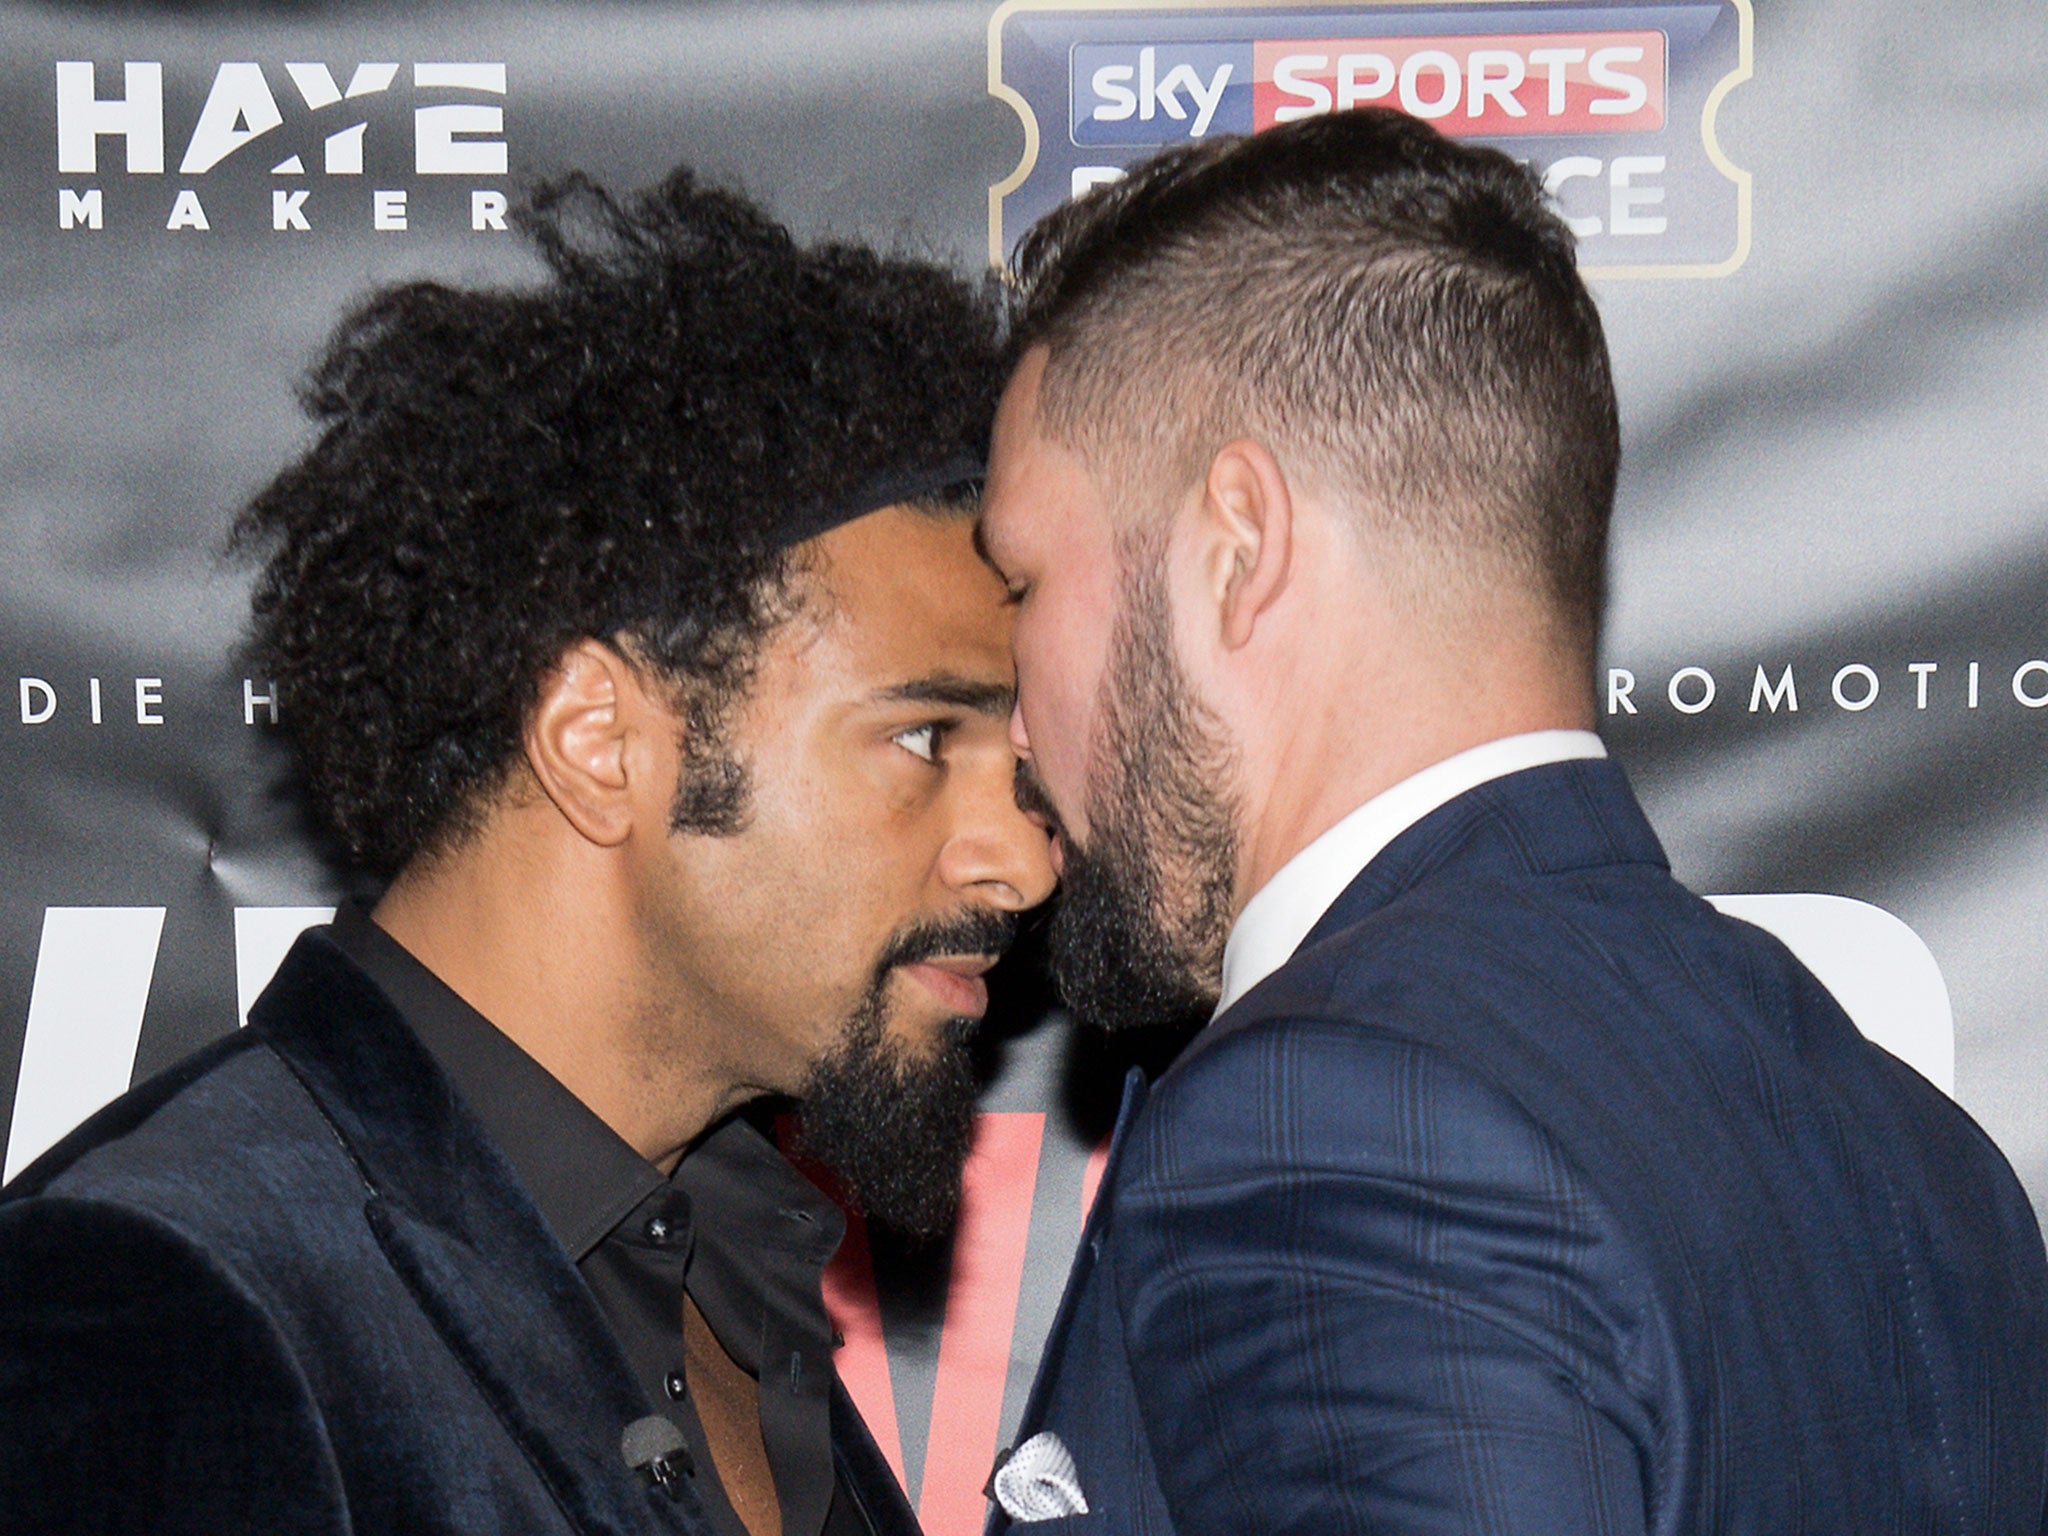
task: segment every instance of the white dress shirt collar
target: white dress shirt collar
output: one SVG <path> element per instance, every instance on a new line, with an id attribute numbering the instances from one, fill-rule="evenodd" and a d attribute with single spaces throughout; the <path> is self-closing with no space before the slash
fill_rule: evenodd
<path id="1" fill-rule="evenodd" d="M 1479 785 L 1529 768 L 1576 759 L 1605 758 L 1606 748 L 1594 733 L 1581 730 L 1543 730 L 1494 740 L 1458 753 L 1410 776 L 1358 807 L 1296 854 L 1251 898 L 1233 926 L 1224 953 L 1218 1015 L 1286 962 L 1337 898 L 1387 845 L 1431 812 Z"/>

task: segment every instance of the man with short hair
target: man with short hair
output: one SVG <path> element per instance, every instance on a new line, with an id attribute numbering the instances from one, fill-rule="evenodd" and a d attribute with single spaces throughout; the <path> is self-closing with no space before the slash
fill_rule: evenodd
<path id="1" fill-rule="evenodd" d="M 1594 726 L 1592 676 L 1619 437 L 1605 345 L 1568 233 L 1526 168 L 1394 113 L 1361 109 L 1167 153 L 1044 220 L 1017 253 L 1019 363 L 999 410 L 980 534 L 1018 605 L 1016 743 L 1064 879 L 1053 961 L 1076 1012 L 1114 1026 L 1213 1008 L 1216 1016 L 1150 1092 L 1135 1080 L 1014 1455 L 997 1472 L 994 1526 L 1088 1511 L 1070 1528 L 1122 1532 L 1531 1532 L 2038 1531 L 2048 1456 L 2048 1280 L 2033 1212 L 1998 1150 L 1942 1093 L 1868 1042 L 1785 948 L 1681 888 Z"/>
<path id="2" fill-rule="evenodd" d="M 297 943 L 243 1031 L 117 1101 L 31 1167 L 0 1198 L 0 1528 L 12 1531 L 403 1533 L 688 1531 L 698 1536 L 910 1536 L 915 1519 L 836 1376 L 820 1278 L 843 1221 L 763 1134 L 759 1115 L 793 1103 L 801 1138 L 877 1221 L 929 1236 L 949 1223 L 973 1123 L 975 1084 L 964 1041 L 987 1004 L 985 973 L 1051 885 L 1046 833 L 1015 805 L 1007 607 L 973 547 L 971 509 L 1002 359 L 990 296 L 940 269 L 836 244 L 806 249 L 746 201 L 680 174 L 625 206 L 578 180 L 543 195 L 527 224 L 550 270 L 542 286 L 480 292 L 418 282 L 375 295 L 341 326 L 305 392 L 319 438 L 244 514 L 239 536 L 266 557 L 254 597 L 256 647 L 281 685 L 313 800 L 356 861 L 389 886 Z"/>

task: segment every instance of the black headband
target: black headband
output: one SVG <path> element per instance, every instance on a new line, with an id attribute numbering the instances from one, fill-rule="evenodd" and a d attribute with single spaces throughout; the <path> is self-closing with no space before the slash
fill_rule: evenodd
<path id="1" fill-rule="evenodd" d="M 886 507 L 924 500 L 956 501 L 978 495 L 986 471 L 981 457 L 962 451 L 934 465 L 911 469 L 892 467 L 872 475 L 847 497 L 792 516 L 777 531 L 777 542 L 785 549 Z"/>
<path id="2" fill-rule="evenodd" d="M 846 498 L 790 515 L 774 531 L 775 544 L 784 550 L 886 507 L 927 500 L 950 502 L 978 497 L 985 475 L 985 464 L 978 455 L 962 451 L 926 468 L 908 469 L 893 467 L 870 476 Z M 640 621 L 637 617 L 614 617 L 598 638 L 610 640 Z"/>

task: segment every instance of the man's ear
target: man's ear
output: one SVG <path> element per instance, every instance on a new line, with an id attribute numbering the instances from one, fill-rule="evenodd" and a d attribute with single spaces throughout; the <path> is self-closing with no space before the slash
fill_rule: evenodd
<path id="1" fill-rule="evenodd" d="M 1218 609 L 1222 642 L 1230 649 L 1242 648 L 1251 638 L 1260 617 L 1285 588 L 1291 567 L 1294 506 L 1287 478 L 1271 452 L 1256 440 L 1240 438 L 1223 445 L 1212 458 L 1204 485 L 1201 511 L 1208 536 L 1205 574 Z"/>
<path id="2" fill-rule="evenodd" d="M 653 705 L 636 671 L 617 649 L 588 637 L 568 647 L 544 681 L 523 733 L 525 757 L 543 792 L 576 831 L 591 842 L 608 848 L 622 844 L 633 830 L 640 779 L 655 768 L 649 760 L 649 714 Z"/>

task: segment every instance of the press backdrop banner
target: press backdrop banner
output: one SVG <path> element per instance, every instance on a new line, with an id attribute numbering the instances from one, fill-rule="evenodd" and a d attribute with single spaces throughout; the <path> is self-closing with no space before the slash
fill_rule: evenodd
<path id="1" fill-rule="evenodd" d="M 1792 941 L 1868 1031 L 1955 1093 L 2048 1204 L 2048 574 L 2048 98 L 2048 9 L 2024 0 L 1931 16 L 1901 0 L 1673 0 L 1644 4 L 699 4 L 0 5 L 0 783 L 0 1116 L 9 1175 L 100 1103 L 237 1024 L 291 938 L 350 889 L 295 810 L 281 738 L 292 704 L 239 655 L 248 576 L 221 552 L 230 517 L 304 439 L 293 383 L 346 303 L 400 277 L 509 282 L 533 271 L 504 217 L 523 185 L 574 167 L 627 189 L 684 160 L 761 198 L 805 235 L 834 232 L 982 266 L 1049 207 L 1161 146 L 1377 100 L 1535 164 L 1580 238 L 1617 357 L 1626 446 L 1602 677 L 1603 726 L 1688 882 Z M 990 1083 L 960 1230 L 949 1251 L 906 1256 L 855 1229 L 831 1276 L 846 1375 L 936 1536 L 979 1530 L 982 1480 L 1014 1421 L 1080 1225 L 1123 1054 L 1070 1028 L 1015 964 L 985 1042 Z"/>

